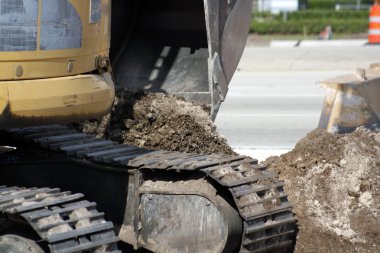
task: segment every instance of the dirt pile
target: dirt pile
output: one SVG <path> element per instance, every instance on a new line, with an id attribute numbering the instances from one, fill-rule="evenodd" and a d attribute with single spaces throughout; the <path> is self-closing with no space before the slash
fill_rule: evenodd
<path id="1" fill-rule="evenodd" d="M 294 211 L 299 221 L 299 232 L 297 238 L 296 252 L 380 252 L 380 133 L 372 133 L 364 129 L 359 129 L 352 133 L 343 135 L 332 135 L 323 130 L 315 130 L 297 144 L 294 150 L 280 157 L 269 158 L 265 163 L 273 170 L 279 173 L 281 179 L 285 181 L 290 200 L 294 205 Z"/>
<path id="2" fill-rule="evenodd" d="M 84 132 L 96 135 L 101 138 L 105 138 L 135 146 L 157 149 L 194 153 L 204 153 L 233 154 L 232 149 L 228 145 L 225 139 L 219 137 L 216 131 L 216 127 L 209 117 L 208 108 L 203 107 L 174 96 L 159 93 L 149 94 L 128 92 L 121 89 L 117 91 L 117 96 L 111 113 L 99 120 L 85 122 L 80 127 Z"/>

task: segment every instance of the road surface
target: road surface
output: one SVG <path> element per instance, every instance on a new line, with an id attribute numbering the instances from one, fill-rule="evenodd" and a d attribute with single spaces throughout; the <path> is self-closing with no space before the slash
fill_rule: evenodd
<path id="1" fill-rule="evenodd" d="M 380 62 L 380 46 L 367 46 L 361 47 L 343 46 L 341 47 L 288 48 L 253 47 L 247 47 L 234 77 L 230 85 L 230 89 L 226 100 L 222 105 L 216 120 L 216 124 L 220 133 L 227 138 L 229 144 L 239 152 L 263 159 L 271 155 L 276 155 L 289 151 L 303 137 L 318 126 L 319 118 L 324 96 L 324 91 L 316 82 L 352 72 L 357 68 L 367 68 L 372 63 Z"/>
<path id="2" fill-rule="evenodd" d="M 370 64 L 380 62 L 380 46 L 375 45 L 373 46 L 355 47 L 351 46 L 333 47 L 297 48 L 292 47 L 286 48 L 254 47 L 247 47 L 244 53 L 238 68 L 242 71 L 313 71 L 322 71 L 341 70 L 352 71 L 358 68 L 368 68 Z"/>
<path id="3" fill-rule="evenodd" d="M 234 77 L 226 100 L 222 105 L 216 120 L 216 124 L 220 134 L 224 136 L 232 147 L 240 153 L 253 156 L 262 160 L 271 155 L 277 155 L 288 151 L 293 148 L 297 141 L 303 137 L 309 132 L 317 127 L 324 96 L 324 89 L 317 84 L 317 80 L 321 80 L 343 74 L 345 71 L 315 71 L 281 72 L 237 72 Z"/>

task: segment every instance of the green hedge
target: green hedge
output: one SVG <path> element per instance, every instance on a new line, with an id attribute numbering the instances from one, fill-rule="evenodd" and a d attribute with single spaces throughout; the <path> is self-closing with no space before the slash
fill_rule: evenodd
<path id="1" fill-rule="evenodd" d="M 356 0 L 336 0 L 338 1 L 332 0 L 308 0 L 308 8 L 311 9 L 335 9 L 335 5 L 338 3 L 339 4 L 356 4 Z M 373 4 L 373 1 L 371 0 L 362 0 L 361 4 Z"/>
<path id="2" fill-rule="evenodd" d="M 272 14 L 268 12 L 254 14 L 251 27 L 251 32 L 262 34 L 272 34 L 276 33 L 283 34 L 302 34 L 305 27 L 308 34 L 317 34 L 327 26 L 332 26 L 333 33 L 344 33 L 348 34 L 352 33 L 367 33 L 369 16 L 369 11 L 364 10 L 360 11 L 344 10 L 340 11 L 330 10 L 304 10 L 302 11 L 292 12 L 287 14 L 287 21 L 282 20 L 284 19 L 283 14 Z"/>
<path id="3" fill-rule="evenodd" d="M 318 34 L 327 26 L 331 26 L 334 33 L 347 33 L 351 34 L 358 33 L 363 33 L 367 32 L 368 26 L 368 20 L 322 20 L 318 19 L 316 20 L 308 20 L 302 21 L 292 20 L 285 22 L 275 20 L 267 22 L 262 22 L 255 20 L 252 21 L 251 26 L 251 32 L 262 34 L 303 34 L 305 27 L 307 34 Z"/>
<path id="4" fill-rule="evenodd" d="M 333 0 L 309 0 L 308 3 L 308 8 L 311 9 L 335 9 L 335 4 L 337 3 Z"/>
<path id="5" fill-rule="evenodd" d="M 369 16 L 369 11 L 363 10 L 360 11 L 346 10 L 337 11 L 333 10 L 305 10 L 301 11 L 291 12 L 287 14 L 287 20 L 296 20 L 319 19 L 345 19 L 349 20 L 354 19 L 359 19 L 368 20 Z M 271 20 L 283 20 L 283 14 L 275 15 L 268 12 L 263 12 L 259 13 L 254 13 L 254 18 L 258 20 L 266 19 Z"/>

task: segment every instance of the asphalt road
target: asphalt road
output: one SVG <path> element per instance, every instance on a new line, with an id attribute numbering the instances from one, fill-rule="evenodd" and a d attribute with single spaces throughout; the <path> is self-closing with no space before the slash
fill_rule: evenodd
<path id="1" fill-rule="evenodd" d="M 284 153 L 293 148 L 296 142 L 318 126 L 319 118 L 325 90 L 318 85 L 317 81 L 344 74 L 348 71 L 275 71 L 269 72 L 261 71 L 259 72 L 237 72 L 230 85 L 230 89 L 226 100 L 222 105 L 216 120 L 216 124 L 220 134 L 224 136 L 232 147 L 240 153 L 252 156 L 262 160 L 269 156 Z"/>
<path id="2" fill-rule="evenodd" d="M 256 47 L 247 47 L 232 81 L 226 101 L 222 105 L 216 120 L 216 124 L 220 133 L 226 138 L 231 146 L 240 153 L 250 155 L 262 160 L 269 156 L 288 152 L 303 137 L 318 126 L 319 119 L 324 97 L 324 91 L 316 82 L 349 73 L 358 68 L 368 68 L 370 64 L 380 62 L 380 46 L 348 46 L 343 44 L 338 47 L 290 47 L 286 48 Z"/>

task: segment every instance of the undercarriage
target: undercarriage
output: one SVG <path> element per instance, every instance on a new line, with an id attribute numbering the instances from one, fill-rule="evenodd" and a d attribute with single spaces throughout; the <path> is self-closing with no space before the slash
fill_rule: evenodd
<path id="1" fill-rule="evenodd" d="M 12 227 L 27 226 L 33 230 L 34 237 L 29 238 L 40 244 L 42 249 L 49 248 L 51 252 L 80 252 L 81 247 L 88 245 L 87 249 L 104 250 L 99 252 L 115 252 L 115 234 L 120 239 L 119 245 L 126 243 L 137 249 L 144 248 L 156 252 L 286 252 L 292 248 L 295 232 L 295 220 L 284 190 L 284 184 L 276 179 L 276 175 L 265 168 L 254 159 L 243 156 L 201 155 L 149 150 L 103 140 L 75 131 L 68 126 L 51 126 L 12 130 L 6 134 L 6 144 L 17 148 L 1 155 L 0 185 L 5 185 L 0 190 L 0 205 L 2 225 L 0 234 L 8 236 L 5 224 Z M 41 223 L 47 220 L 51 222 L 41 227 Z M 75 211 L 84 213 L 76 216 Z M 56 212 L 65 214 L 57 217 Z"/>

